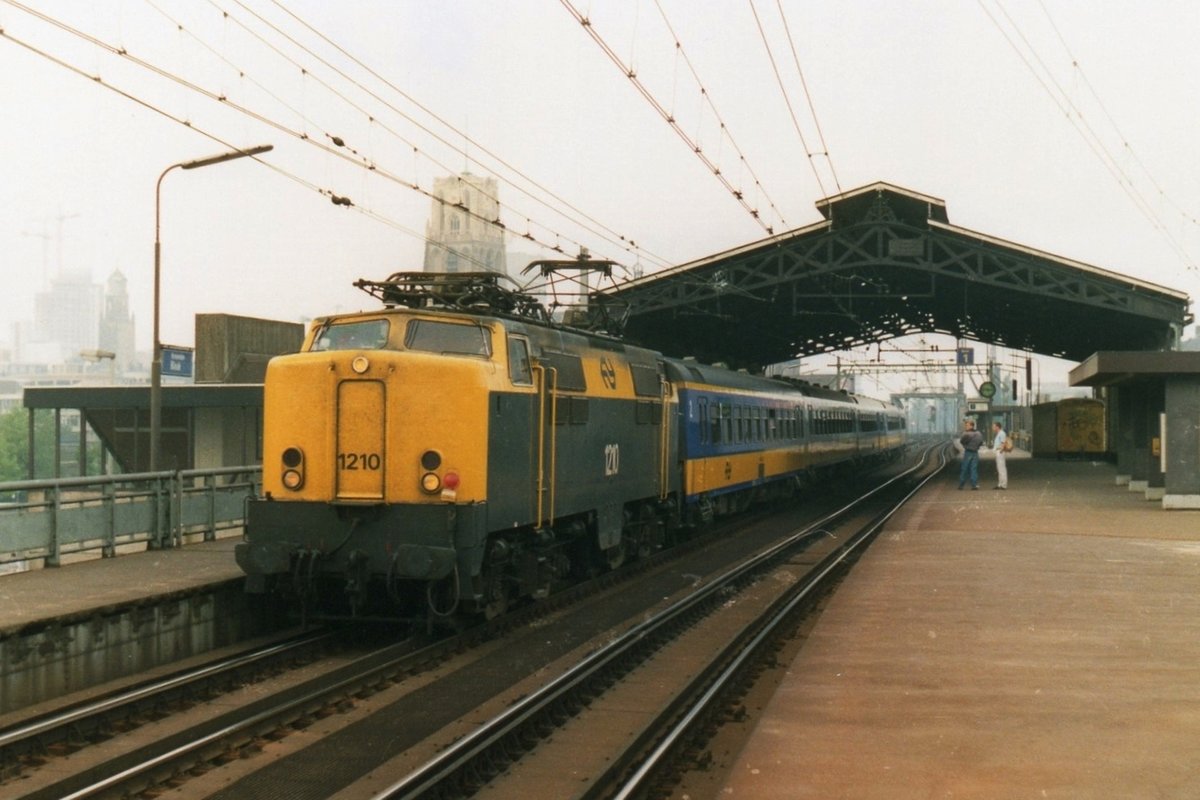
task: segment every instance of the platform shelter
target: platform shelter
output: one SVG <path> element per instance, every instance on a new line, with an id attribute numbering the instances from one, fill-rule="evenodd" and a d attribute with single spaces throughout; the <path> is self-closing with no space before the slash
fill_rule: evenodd
<path id="1" fill-rule="evenodd" d="M 1143 492 L 1148 500 L 1160 500 L 1165 509 L 1200 509 L 1200 352 L 1150 352 L 1102 351 L 1094 354 L 1070 372 L 1069 379 L 1072 386 L 1107 387 L 1112 448 L 1117 456 L 1117 483 L 1128 484 L 1130 491 Z"/>

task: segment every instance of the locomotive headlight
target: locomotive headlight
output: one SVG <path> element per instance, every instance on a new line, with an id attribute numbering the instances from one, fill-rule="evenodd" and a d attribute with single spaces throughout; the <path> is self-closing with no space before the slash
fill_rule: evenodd
<path id="1" fill-rule="evenodd" d="M 426 472 L 421 479 L 421 487 L 424 492 L 431 494 L 437 493 L 441 488 L 441 480 L 438 475 L 432 472 Z"/>
<path id="2" fill-rule="evenodd" d="M 299 448 L 289 447 L 283 451 L 281 458 L 284 468 L 281 477 L 284 487 L 293 491 L 299 490 L 304 484 L 304 454 Z"/>
<path id="3" fill-rule="evenodd" d="M 360 375 L 366 373 L 370 366 L 369 361 L 366 356 L 356 356 L 351 363 L 351 367 L 354 372 Z"/>

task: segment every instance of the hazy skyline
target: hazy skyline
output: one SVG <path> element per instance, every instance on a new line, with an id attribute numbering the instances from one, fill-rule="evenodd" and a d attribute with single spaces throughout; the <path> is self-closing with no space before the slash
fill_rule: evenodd
<path id="1" fill-rule="evenodd" d="M 162 187 L 163 341 L 190 346 L 194 313 L 220 312 L 286 319 L 375 306 L 351 281 L 420 267 L 430 200 L 410 185 L 428 190 L 437 176 L 468 169 L 501 178 L 502 219 L 510 234 L 643 266 L 681 263 L 761 238 L 765 231 L 684 143 L 693 140 L 776 232 L 817 222 L 816 200 L 880 180 L 945 199 L 952 223 L 1198 296 L 1200 172 L 1192 151 L 1200 123 L 1193 31 L 1200 30 L 1200 6 L 1182 2 L 1120 3 L 1042 2 L 783 3 L 791 45 L 774 2 L 660 2 L 683 48 L 678 51 L 654 1 L 571 3 L 680 126 L 673 131 L 560 2 L 284 2 L 237 0 L 194 3 L 121 0 L 103 3 L 31 3 L 51 20 L 0 1 L 0 102 L 5 110 L 0 230 L 0 325 L 32 316 L 32 297 L 59 263 L 87 270 L 100 283 L 116 268 L 128 277 L 141 350 L 150 343 L 155 181 L 168 165 L 214 154 L 231 146 L 276 145 L 260 164 L 245 160 L 167 175 Z M 496 156 L 538 185 L 525 195 Z M 795 124 L 781 93 L 759 24 L 787 89 Z M 820 132 L 795 71 L 795 57 L 802 66 Z M 536 241 L 509 241 L 509 250 L 537 253 Z M 449 130 L 412 103 L 413 99 L 455 127 Z M 829 149 L 809 163 L 796 124 L 813 152 Z M 101 80 L 82 77 L 29 46 Z M 690 74 L 695 67 L 711 107 Z"/>

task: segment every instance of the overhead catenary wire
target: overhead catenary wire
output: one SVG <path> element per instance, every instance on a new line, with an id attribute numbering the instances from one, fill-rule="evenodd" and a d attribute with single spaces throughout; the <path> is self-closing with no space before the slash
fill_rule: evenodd
<path id="1" fill-rule="evenodd" d="M 763 219 L 760 211 L 748 202 L 742 189 L 734 186 L 724 174 L 720 168 L 704 151 L 703 147 L 683 130 L 675 116 L 662 104 L 642 81 L 638 79 L 636 71 L 626 64 L 592 25 L 590 19 L 576 8 L 570 0 L 559 0 L 562 4 L 576 20 L 610 60 L 625 76 L 648 103 L 697 157 L 707 169 L 735 199 L 768 234 L 774 234 L 774 227 Z"/>
<path id="2" fill-rule="evenodd" d="M 330 69 L 430 135 L 442 144 L 464 156 L 468 161 L 497 172 L 469 152 L 471 147 L 490 158 L 506 170 L 601 231 L 594 230 L 576 220 L 571 221 L 601 238 L 616 239 L 622 247 L 636 251 L 662 266 L 668 265 L 670 261 L 639 246 L 631 237 L 621 234 L 580 209 L 545 186 L 439 115 L 364 62 L 277 0 L 271 0 L 279 9 L 379 82 L 453 133 L 466 144 L 462 148 L 425 126 L 325 60 L 250 9 L 240 0 L 232 0 L 244 9 Z M 550 205 L 510 180 L 511 186 L 537 202 L 551 209 Z M 552 209 L 567 218 L 572 219 L 560 210 Z"/>
<path id="3" fill-rule="evenodd" d="M 814 153 L 808 143 L 800 125 L 769 43 L 767 36 L 752 0 L 748 0 L 751 11 L 774 74 L 795 129 L 805 153 L 806 158 L 820 189 L 822 196 L 829 196 L 813 159 Z"/>
<path id="4" fill-rule="evenodd" d="M 156 105 L 114 84 L 97 74 L 89 72 L 0 28 L 0 38 L 12 43 L 136 104 L 216 143 L 229 150 L 240 149 L 235 144 L 219 135 L 207 130 L 188 119 L 175 115 Z M 369 208 L 359 205 L 330 189 L 324 188 L 258 156 L 250 156 L 254 161 L 301 186 L 330 200 L 332 204 L 346 207 L 400 231 L 425 241 L 429 244 L 446 249 L 446 245 L 430 240 L 399 222 Z M 471 257 L 459 254 L 481 267 L 487 266 Z"/>
<path id="5" fill-rule="evenodd" d="M 575 214 L 575 218 L 510 180 L 509 185 L 535 202 L 584 230 L 630 252 L 633 256 L 644 255 L 661 266 L 669 265 L 668 261 L 640 247 L 634 240 L 615 231 L 579 209 L 527 176 L 478 142 L 439 117 L 408 94 L 282 5 L 274 2 L 281 10 L 386 86 L 449 129 L 466 143 L 493 158 L 504 167 Z M 484 168 L 489 168 L 470 154 L 469 150 L 435 132 L 301 43 L 239 0 L 232 0 L 242 9 L 276 34 L 312 58 L 445 146 Z M 426 157 L 445 171 L 454 173 L 452 168 L 432 158 L 429 153 L 381 123 L 378 117 L 360 108 L 325 81 L 321 81 L 322 86 L 367 116 L 370 121 Z M 208 0 L 211 5 L 308 77 L 315 77 L 313 70 L 289 57 L 213 0 Z M 543 224 L 542 227 L 557 237 L 582 247 L 583 245 Z M 512 208 L 495 197 L 486 195 L 503 208 Z M 528 220 L 528 214 L 518 214 Z"/>
<path id="6" fill-rule="evenodd" d="M 747 171 L 756 188 L 760 191 L 770 207 L 779 218 L 782 225 L 786 227 L 787 223 L 782 214 L 768 195 L 761 181 L 733 136 L 732 132 L 716 106 L 711 92 L 706 89 L 695 67 L 683 46 L 681 39 L 668 18 L 660 0 L 654 0 L 665 25 L 675 44 L 676 53 L 683 61 L 701 92 L 702 101 L 710 110 L 717 122 L 724 137 L 728 139 L 738 157 L 740 163 Z"/>
<path id="7" fill-rule="evenodd" d="M 1001 3 L 996 0 L 996 5 L 1029 51 L 1028 56 L 982 0 L 977 0 L 978 5 L 1014 51 L 1042 88 L 1061 111 L 1138 211 L 1182 261 L 1186 271 L 1200 272 L 1195 262 L 1157 214 L 1154 208 L 1138 189 L 1074 101 L 1055 79 L 1043 60 Z M 1042 71 L 1030 60 L 1030 56 L 1040 65 Z"/>
<path id="8" fill-rule="evenodd" d="M 797 50 L 781 0 L 776 0 L 778 12 L 782 22 L 784 31 L 792 53 L 794 62 L 809 109 L 820 143 L 821 149 L 819 154 L 824 156 L 839 194 L 843 191 L 834 166 L 829 148 L 826 142 L 821 124 L 802 68 Z"/>
<path id="9" fill-rule="evenodd" d="M 1095 100 L 1114 131 L 1120 139 L 1122 146 L 1141 170 L 1160 197 L 1175 209 L 1185 221 L 1193 225 L 1200 226 L 1200 218 L 1195 214 L 1187 210 L 1165 191 L 1135 150 L 1091 82 L 1081 64 L 1075 56 L 1043 0 L 1037 0 L 1051 27 L 1071 62 L 1073 68 L 1082 80 L 1084 85 Z"/>
<path id="10" fill-rule="evenodd" d="M 225 95 L 198 85 L 159 66 L 133 55 L 124 48 L 104 41 L 51 16 L 14 0 L 2 1 L 96 47 L 205 97 L 298 140 L 322 150 L 326 153 L 418 193 L 434 201 L 441 202 L 432 192 L 385 169 L 349 148 L 333 136 L 328 143 L 309 136 L 305 131 L 296 129 L 233 101 Z M 551 229 L 546 228 L 555 238 L 554 243 L 544 241 L 530 232 L 513 234 L 554 252 L 565 253 L 561 243 L 564 240 L 582 249 L 582 244 Z M 465 214 L 486 224 L 504 227 L 502 222 L 484 217 L 459 204 L 457 208 Z M 331 197 L 337 197 L 340 205 L 345 205 L 346 197 L 330 193 Z M 182 124 L 194 127 L 190 121 L 184 120 Z M 99 80 L 99 76 L 91 75 L 92 80 Z M 128 93 L 122 92 L 125 96 L 134 97 Z M 67 63 L 55 58 L 57 63 Z M 75 69 L 82 74 L 88 73 Z"/>

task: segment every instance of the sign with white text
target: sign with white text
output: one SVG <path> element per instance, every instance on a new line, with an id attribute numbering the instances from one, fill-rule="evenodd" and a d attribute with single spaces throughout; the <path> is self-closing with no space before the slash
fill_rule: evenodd
<path id="1" fill-rule="evenodd" d="M 162 345 L 161 355 L 162 353 L 161 374 L 165 377 L 193 377 L 193 362 L 194 350 L 190 348 Z"/>

